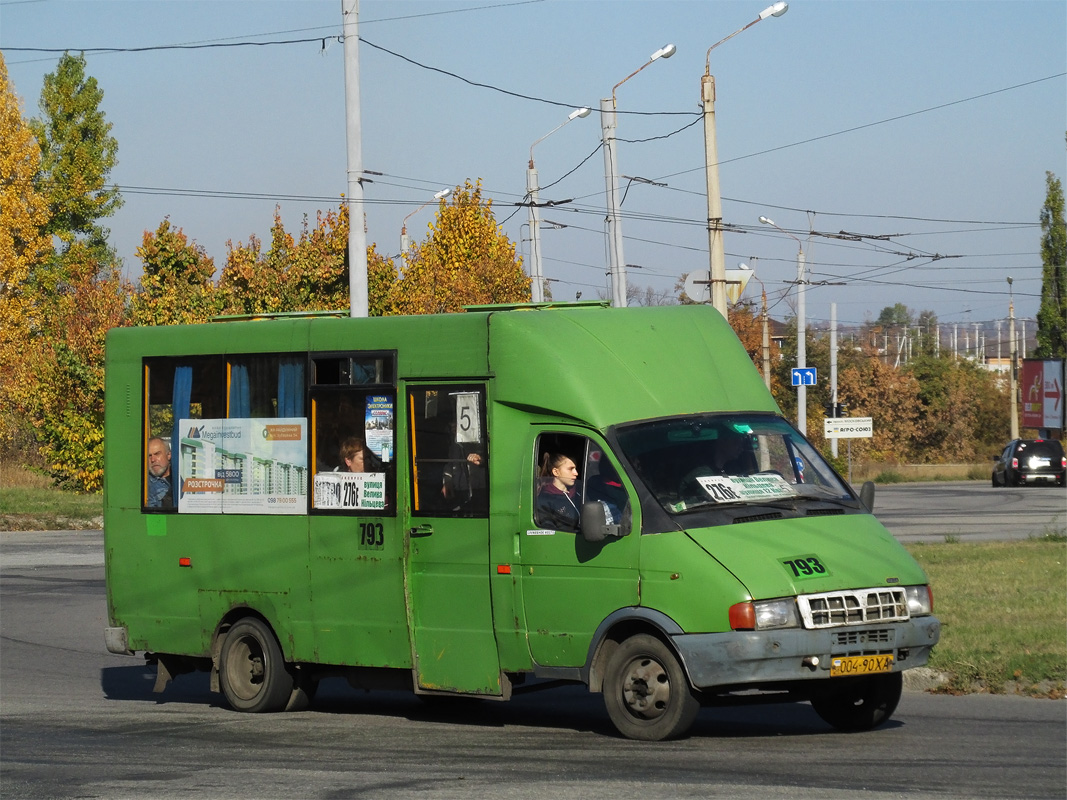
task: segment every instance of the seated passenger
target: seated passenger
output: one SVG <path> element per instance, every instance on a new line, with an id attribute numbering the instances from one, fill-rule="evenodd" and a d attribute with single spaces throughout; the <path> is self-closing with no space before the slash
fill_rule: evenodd
<path id="1" fill-rule="evenodd" d="M 565 455 L 546 453 L 543 457 L 539 473 L 541 481 L 537 499 L 535 517 L 537 524 L 557 530 L 577 532 L 580 518 L 576 485 L 578 477 L 578 470 L 573 460 Z"/>
<path id="2" fill-rule="evenodd" d="M 344 463 L 343 471 L 357 473 L 370 472 L 377 473 L 382 471 L 381 461 L 366 447 L 365 440 L 359 437 L 353 436 L 345 439 L 340 446 L 339 454 Z"/>
<path id="3" fill-rule="evenodd" d="M 627 493 L 617 472 L 611 463 L 601 455 L 597 462 L 598 470 L 596 475 L 591 476 L 586 479 L 585 501 L 597 501 L 603 503 L 606 509 L 606 521 L 610 524 L 620 524 L 624 510 L 628 504 Z"/>
<path id="4" fill-rule="evenodd" d="M 713 474 L 730 475 L 747 475 L 757 471 L 753 455 L 750 447 L 748 438 L 735 434 L 724 434 L 717 442 L 713 455 Z"/>
<path id="5" fill-rule="evenodd" d="M 148 488 L 146 502 L 146 507 L 155 508 L 173 508 L 173 487 L 171 475 L 171 451 L 168 443 L 159 437 L 152 437 L 147 444 L 147 470 Z"/>

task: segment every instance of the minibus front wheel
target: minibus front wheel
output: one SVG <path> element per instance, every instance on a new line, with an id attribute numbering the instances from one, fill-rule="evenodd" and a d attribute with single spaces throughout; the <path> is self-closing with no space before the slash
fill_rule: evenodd
<path id="1" fill-rule="evenodd" d="M 236 710 L 250 712 L 270 712 L 284 710 L 294 690 L 293 676 L 287 671 L 278 641 L 268 625 L 257 617 L 244 617 L 235 623 L 227 632 L 221 648 L 219 673 L 220 687 L 229 704 Z"/>
<path id="2" fill-rule="evenodd" d="M 849 732 L 869 730 L 887 721 L 896 709 L 902 693 L 902 672 L 879 675 L 835 679 L 829 678 L 811 697 L 811 703 L 815 711 L 823 720 L 839 730 Z"/>
<path id="3" fill-rule="evenodd" d="M 656 741 L 680 737 L 689 730 L 700 708 L 700 703 L 692 691 L 679 661 L 667 645 L 653 635 L 637 634 L 623 641 L 612 654 L 606 666 L 603 688 L 606 709 L 615 727 L 626 737 L 637 740 Z"/>

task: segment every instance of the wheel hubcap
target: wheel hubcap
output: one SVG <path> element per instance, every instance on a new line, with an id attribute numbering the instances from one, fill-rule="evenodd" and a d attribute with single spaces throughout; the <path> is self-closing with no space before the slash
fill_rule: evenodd
<path id="1" fill-rule="evenodd" d="M 646 657 L 634 659 L 627 668 L 622 686 L 622 690 L 625 703 L 630 712 L 645 719 L 653 719 L 663 715 L 669 704 L 671 691 L 669 677 L 663 666 L 653 659 Z"/>
<path id="2" fill-rule="evenodd" d="M 243 639 L 233 647 L 231 662 L 228 667 L 227 672 L 230 687 L 242 700 L 252 700 L 261 691 L 264 674 L 264 660 L 262 651 L 257 647 L 255 642 Z"/>

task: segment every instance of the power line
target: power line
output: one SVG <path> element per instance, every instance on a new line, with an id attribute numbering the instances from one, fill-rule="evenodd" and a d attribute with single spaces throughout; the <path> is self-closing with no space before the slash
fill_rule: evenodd
<path id="1" fill-rule="evenodd" d="M 961 99 L 903 114 L 877 121 L 775 147 L 718 162 L 719 165 L 726 164 L 791 148 L 823 140 L 919 115 L 1003 93 L 1065 76 L 1067 72 L 1061 72 L 1055 74 Z M 705 164 L 701 166 L 661 176 L 657 180 L 661 180 L 706 169 Z"/>

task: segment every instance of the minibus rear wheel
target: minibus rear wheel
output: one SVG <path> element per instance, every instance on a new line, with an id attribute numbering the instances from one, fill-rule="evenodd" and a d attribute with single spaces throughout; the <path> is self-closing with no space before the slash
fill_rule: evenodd
<path id="1" fill-rule="evenodd" d="M 902 673 L 898 673 L 839 679 L 829 678 L 811 698 L 811 703 L 815 711 L 823 720 L 839 730 L 849 732 L 869 730 L 887 721 L 896 709 L 902 693 Z"/>
<path id="2" fill-rule="evenodd" d="M 286 668 L 280 647 L 270 627 L 256 617 L 245 617 L 236 622 L 227 632 L 221 649 L 219 675 L 221 689 L 228 702 L 235 710 L 250 712 L 270 712 L 284 710 L 295 688 L 293 678 Z"/>
<path id="3" fill-rule="evenodd" d="M 628 738 L 647 741 L 658 741 L 680 737 L 689 730 L 700 708 L 700 704 L 691 689 L 680 663 L 668 646 L 652 635 L 638 634 L 623 641 L 608 660 L 603 685 L 605 704 L 608 714 L 618 731 Z"/>

